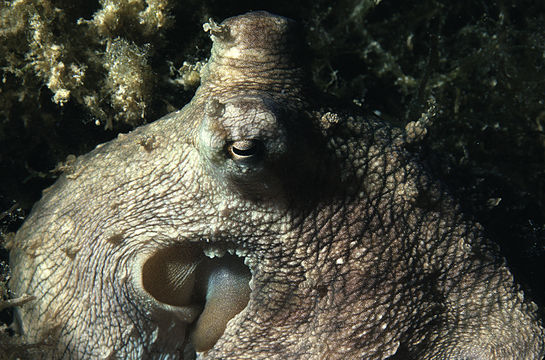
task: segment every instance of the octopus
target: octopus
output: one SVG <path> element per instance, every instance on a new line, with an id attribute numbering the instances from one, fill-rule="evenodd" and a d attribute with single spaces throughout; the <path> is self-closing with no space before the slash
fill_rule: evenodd
<path id="1" fill-rule="evenodd" d="M 12 292 L 36 299 L 16 309 L 17 330 L 25 344 L 47 344 L 42 357 L 53 359 L 411 359 L 541 359 L 545 354 L 545 331 L 538 318 L 536 305 L 525 298 L 493 242 L 486 238 L 482 227 L 464 215 L 443 184 L 432 178 L 419 154 L 415 153 L 410 134 L 364 112 L 334 104 L 310 86 L 301 32 L 294 21 L 264 12 L 253 12 L 205 25 L 213 41 L 210 59 L 201 72 L 201 84 L 190 103 L 180 110 L 100 146 L 71 163 L 53 186 L 47 189 L 11 243 Z"/>

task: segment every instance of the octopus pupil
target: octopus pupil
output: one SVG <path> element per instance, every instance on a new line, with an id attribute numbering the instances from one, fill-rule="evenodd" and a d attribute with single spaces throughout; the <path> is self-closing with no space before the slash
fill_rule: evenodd
<path id="1" fill-rule="evenodd" d="M 229 151 L 234 159 L 249 158 L 257 155 L 259 151 L 258 143 L 254 140 L 239 140 L 241 141 L 236 141 L 232 143 L 229 147 Z"/>

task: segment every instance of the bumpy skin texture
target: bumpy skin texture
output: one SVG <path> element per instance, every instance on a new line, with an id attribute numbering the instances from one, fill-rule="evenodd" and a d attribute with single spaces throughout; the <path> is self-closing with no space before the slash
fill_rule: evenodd
<path id="1" fill-rule="evenodd" d="M 14 239 L 11 255 L 13 274 L 10 287 L 18 294 L 34 294 L 38 300 L 19 309 L 20 326 L 26 341 L 34 343 L 48 337 L 56 340 L 50 358 L 182 358 L 196 316 L 193 304 L 173 299 L 170 305 L 153 298 L 142 285 L 143 262 L 159 250 L 172 248 L 185 257 L 197 256 L 182 249 L 188 244 L 201 248 L 237 249 L 252 272 L 248 305 L 229 322 L 224 333 L 212 349 L 199 354 L 202 358 L 265 359 L 540 359 L 545 355 L 544 332 L 536 317 L 534 305 L 523 298 L 505 264 L 478 225 L 467 220 L 440 184 L 429 177 L 417 156 L 409 152 L 405 133 L 369 116 L 341 113 L 327 108 L 307 88 L 295 23 L 260 11 L 228 19 L 221 25 L 209 24 L 214 43 L 212 55 L 202 74 L 202 83 L 191 102 L 181 110 L 101 146 L 78 159 L 44 195 Z"/>

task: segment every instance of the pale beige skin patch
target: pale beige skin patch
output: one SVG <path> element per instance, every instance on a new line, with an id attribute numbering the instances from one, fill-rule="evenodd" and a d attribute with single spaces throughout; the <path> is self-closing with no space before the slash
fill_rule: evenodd
<path id="1" fill-rule="evenodd" d="M 308 62 L 295 22 L 261 11 L 206 25 L 214 43 L 210 60 L 201 71 L 202 82 L 191 102 L 182 109 L 101 146 L 86 155 L 78 157 L 36 205 L 11 245 L 12 291 L 36 297 L 35 301 L 19 306 L 17 317 L 23 340 L 30 344 L 48 341 L 44 358 L 182 359 L 197 356 L 206 359 L 541 359 L 545 354 L 544 330 L 537 318 L 535 305 L 524 299 L 507 267 L 478 225 L 466 219 L 441 184 L 430 178 L 417 155 L 408 150 L 409 134 L 350 108 L 335 108 L 312 90 L 303 65 Z"/>

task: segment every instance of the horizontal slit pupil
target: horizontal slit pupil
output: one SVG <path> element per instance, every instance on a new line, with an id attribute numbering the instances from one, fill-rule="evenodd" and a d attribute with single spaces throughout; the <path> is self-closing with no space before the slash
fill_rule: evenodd
<path id="1" fill-rule="evenodd" d="M 236 156 L 241 157 L 249 157 L 253 156 L 257 154 L 258 148 L 256 142 L 252 140 L 244 140 L 240 141 L 235 141 L 235 142 L 231 144 L 230 149 L 231 153 Z"/>
<path id="2" fill-rule="evenodd" d="M 236 147 L 233 146 L 233 151 L 236 155 L 243 156 L 250 156 L 254 154 L 255 152 L 255 147 L 251 147 L 247 149 L 240 149 Z"/>

